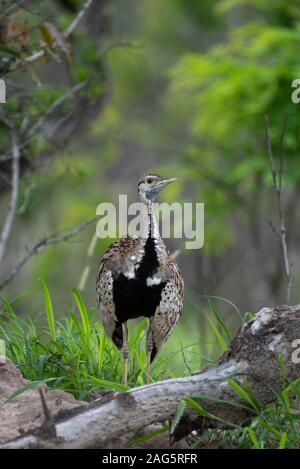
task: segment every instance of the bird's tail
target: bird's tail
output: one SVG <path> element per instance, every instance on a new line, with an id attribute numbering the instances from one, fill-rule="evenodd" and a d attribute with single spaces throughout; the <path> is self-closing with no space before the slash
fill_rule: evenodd
<path id="1" fill-rule="evenodd" d="M 122 324 L 121 322 L 117 322 L 114 330 L 112 335 L 112 339 L 117 348 L 121 349 L 123 346 L 123 337 Z"/>

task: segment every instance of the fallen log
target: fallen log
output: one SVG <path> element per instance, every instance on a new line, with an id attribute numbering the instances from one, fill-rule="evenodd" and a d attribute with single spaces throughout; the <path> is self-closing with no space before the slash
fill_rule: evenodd
<path id="1" fill-rule="evenodd" d="M 186 408 L 175 437 L 180 438 L 189 433 L 192 429 L 224 427 L 224 421 L 239 424 L 246 422 L 251 416 L 251 411 L 228 383 L 228 378 L 233 378 L 241 385 L 246 378 L 257 399 L 264 405 L 276 399 L 272 389 L 283 388 L 282 371 L 279 362 L 280 355 L 284 360 L 286 383 L 300 377 L 300 304 L 292 307 L 284 306 L 273 308 L 264 308 L 257 313 L 254 318 L 243 325 L 225 353 L 221 357 L 218 365 L 185 378 L 171 379 L 132 389 L 128 392 L 112 393 L 70 415 L 58 416 L 53 424 L 56 437 L 51 436 L 54 432 L 37 431 L 28 433 L 14 440 L 1 445 L 0 448 L 25 448 L 34 447 L 43 448 L 47 447 L 58 448 L 84 448 L 88 447 L 109 448 L 121 446 L 135 434 L 152 425 L 162 424 L 173 419 L 179 402 L 185 397 L 192 397 L 199 394 L 213 397 L 215 400 L 202 400 L 201 404 L 206 411 L 222 419 L 221 423 L 195 413 L 192 409 Z M 243 406 L 232 406 L 222 400 L 245 404 Z"/>

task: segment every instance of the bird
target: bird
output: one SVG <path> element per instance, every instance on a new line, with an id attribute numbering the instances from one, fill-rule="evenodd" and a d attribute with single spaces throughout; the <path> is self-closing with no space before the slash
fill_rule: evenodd
<path id="1" fill-rule="evenodd" d="M 129 353 L 127 320 L 146 317 L 149 321 L 146 337 L 146 353 L 147 357 L 146 382 L 150 384 L 150 367 L 155 357 L 172 332 L 181 314 L 184 298 L 184 280 L 177 264 L 168 251 L 160 235 L 153 207 L 156 196 L 169 184 L 178 180 L 177 178 L 167 178 L 155 173 L 149 173 L 138 182 L 138 191 L 142 206 L 142 226 L 140 231 L 142 235 L 138 236 L 127 234 L 111 244 L 104 254 L 100 262 L 96 282 L 96 290 L 97 302 L 102 324 L 107 335 L 122 352 L 124 362 L 123 371 L 123 382 L 127 385 L 128 377 L 128 371 Z"/>

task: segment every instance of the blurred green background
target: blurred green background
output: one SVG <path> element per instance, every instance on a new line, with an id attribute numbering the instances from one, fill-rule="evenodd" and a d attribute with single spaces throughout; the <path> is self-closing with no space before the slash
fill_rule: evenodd
<path id="1" fill-rule="evenodd" d="M 8 116 L 20 131 L 22 142 L 21 177 L 16 216 L 1 266 L 1 281 L 29 248 L 45 236 L 70 228 L 95 215 L 97 205 L 104 201 L 117 202 L 119 194 L 128 194 L 130 203 L 137 200 L 137 180 L 150 170 L 182 179 L 160 196 L 163 201 L 205 202 L 205 242 L 202 250 L 185 250 L 184 240 L 165 240 L 170 251 L 179 250 L 178 262 L 185 278 L 186 296 L 182 318 L 162 353 L 197 344 L 187 349 L 186 358 L 195 370 L 203 364 L 202 357 L 219 355 L 220 350 L 204 312 L 209 296 L 220 297 L 213 302 L 224 319 L 236 331 L 245 312 L 285 302 L 286 282 L 280 244 L 270 225 L 278 228 L 278 213 L 269 165 L 264 130 L 264 115 L 268 113 L 274 158 L 279 165 L 283 124 L 288 117 L 284 137 L 285 164 L 282 185 L 282 199 L 287 231 L 289 259 L 292 265 L 293 285 L 290 303 L 299 303 L 299 231 L 300 159 L 299 105 L 291 102 L 292 81 L 300 76 L 300 2 L 296 0 L 251 0 L 111 0 L 94 2 L 90 10 L 66 41 L 61 33 L 72 21 L 84 2 L 75 0 L 26 2 L 23 7 L 14 7 L 14 2 L 0 2 L 1 45 L 0 50 L 0 76 L 7 81 L 7 104 L 1 104 L 1 115 Z M 99 261 L 110 240 L 98 240 L 95 246 L 91 245 L 95 230 L 94 224 L 71 240 L 50 246 L 32 257 L 12 280 L 1 290 L 0 295 L 13 302 L 15 310 L 22 316 L 37 317 L 43 309 L 40 278 L 47 282 L 58 316 L 67 315 L 73 304 L 70 288 L 80 286 L 87 307 L 95 307 L 95 279 Z M 10 196 L 10 160 L 5 158 L 10 150 L 9 133 L 5 124 L 1 124 L 0 189 L 1 226 L 5 219 Z M 82 92 L 70 96 L 47 115 L 47 109 L 79 83 L 85 83 Z M 47 60 L 26 62 L 26 58 L 45 44 Z M 17 40 L 12 30 L 24 36 Z M 27 134 L 38 121 L 37 130 Z M 86 282 L 81 282 L 84 273 Z"/>

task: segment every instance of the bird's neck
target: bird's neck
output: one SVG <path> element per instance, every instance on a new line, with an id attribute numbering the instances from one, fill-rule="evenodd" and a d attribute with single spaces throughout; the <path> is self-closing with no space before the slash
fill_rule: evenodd
<path id="1" fill-rule="evenodd" d="M 160 236 L 157 222 L 153 209 L 153 202 L 148 200 L 145 204 L 145 208 L 146 208 L 145 212 L 144 227 L 144 234 L 146 239 L 151 238 L 155 239 L 154 240 L 154 241 L 158 241 L 160 240 Z"/>
<path id="2" fill-rule="evenodd" d="M 160 236 L 158 224 L 154 213 L 154 209 L 152 201 L 148 201 L 144 203 L 146 206 L 144 212 L 144 236 L 142 242 L 141 251 L 143 251 L 142 257 L 149 255 L 151 252 L 151 256 L 155 255 L 158 264 L 161 265 L 164 263 L 166 255 L 166 249 L 163 241 Z"/>
<path id="3" fill-rule="evenodd" d="M 158 279 L 153 277 L 161 265 L 162 251 L 162 245 L 163 243 L 160 237 L 156 218 L 153 212 L 153 206 L 152 202 L 148 200 L 144 202 L 143 213 L 143 219 L 142 234 L 140 238 L 140 248 L 139 250 L 140 254 L 136 262 L 136 274 L 140 279 L 144 279 L 148 286 L 157 285 Z"/>

